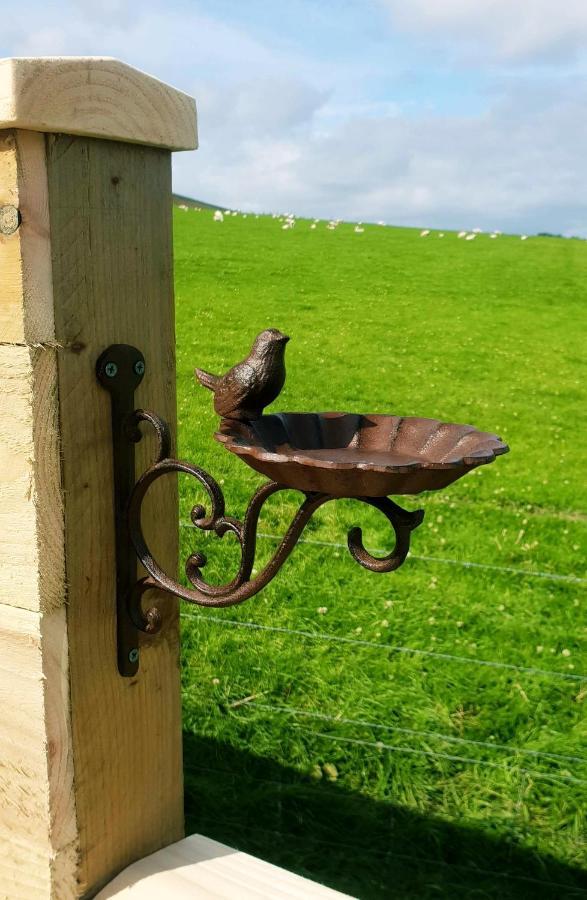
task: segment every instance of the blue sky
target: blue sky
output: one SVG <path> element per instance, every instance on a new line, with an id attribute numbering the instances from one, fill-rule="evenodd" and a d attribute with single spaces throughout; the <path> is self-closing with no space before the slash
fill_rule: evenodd
<path id="1" fill-rule="evenodd" d="M 201 147 L 196 153 L 176 154 L 173 179 L 178 192 L 240 208 L 444 228 L 493 228 L 522 232 L 549 231 L 587 236 L 587 126 L 584 106 L 587 99 L 587 0 L 363 0 L 145 0 L 141 3 L 115 0 L 15 4 L 0 0 L 0 55 L 102 55 L 118 57 L 194 95 L 198 103 Z"/>

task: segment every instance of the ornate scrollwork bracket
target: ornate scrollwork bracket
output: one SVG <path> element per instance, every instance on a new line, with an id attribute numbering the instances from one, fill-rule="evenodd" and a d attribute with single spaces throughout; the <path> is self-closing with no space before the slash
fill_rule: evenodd
<path id="1" fill-rule="evenodd" d="M 291 489 L 286 485 L 270 481 L 262 485 L 252 497 L 242 522 L 225 514 L 225 503 L 221 488 L 211 475 L 193 463 L 171 458 L 171 437 L 167 423 L 153 412 L 134 408 L 134 394 L 145 373 L 145 360 L 140 351 L 128 345 L 112 345 L 99 358 L 96 369 L 98 381 L 111 394 L 117 587 L 118 666 L 121 676 L 134 676 L 138 670 L 139 660 L 138 632 L 154 635 L 164 623 L 156 606 L 144 609 L 143 598 L 150 590 L 160 590 L 200 606 L 225 607 L 241 603 L 261 591 L 277 574 L 289 556 L 314 512 L 326 503 L 339 498 L 320 492 L 307 492 L 290 525 L 270 561 L 253 577 L 259 516 L 266 501 L 277 492 Z M 238 572 L 230 582 L 222 585 L 209 584 L 202 573 L 207 558 L 200 551 L 190 555 L 184 566 L 188 588 L 163 570 L 148 547 L 141 526 L 142 503 L 150 487 L 161 477 L 171 473 L 183 473 L 195 478 L 207 493 L 210 503 L 209 514 L 201 504 L 192 508 L 191 519 L 195 528 L 222 536 L 230 532 L 235 535 L 240 545 L 241 555 Z M 408 555 L 411 532 L 423 521 L 424 511 L 407 512 L 388 498 L 354 497 L 381 511 L 389 521 L 395 534 L 395 547 L 385 557 L 374 557 L 364 547 L 360 527 L 348 531 L 348 548 L 354 559 L 363 567 L 375 572 L 390 572 L 400 567 Z M 154 429 L 157 441 L 156 460 L 135 482 L 135 443 L 141 440 L 140 422 L 146 422 Z M 149 574 L 137 579 L 137 559 Z"/>

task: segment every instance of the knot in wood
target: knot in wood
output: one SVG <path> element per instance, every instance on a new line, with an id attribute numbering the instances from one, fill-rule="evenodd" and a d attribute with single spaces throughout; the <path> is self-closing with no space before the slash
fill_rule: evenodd
<path id="1" fill-rule="evenodd" d="M 6 235 L 10 235 L 16 232 L 20 225 L 21 221 L 21 216 L 19 211 L 14 205 L 8 205 L 0 207 L 0 233 Z"/>

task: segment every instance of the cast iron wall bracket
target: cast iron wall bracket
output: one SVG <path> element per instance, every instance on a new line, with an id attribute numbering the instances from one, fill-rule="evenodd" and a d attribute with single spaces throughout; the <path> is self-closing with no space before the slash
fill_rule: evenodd
<path id="1" fill-rule="evenodd" d="M 154 634 L 162 627 L 162 618 L 156 606 L 143 610 L 143 597 L 150 590 L 160 590 L 200 606 L 225 607 L 241 603 L 258 593 L 275 577 L 289 556 L 314 512 L 329 501 L 340 498 L 316 491 L 302 491 L 305 497 L 273 556 L 260 573 L 253 577 L 258 523 L 263 506 L 274 493 L 292 488 L 274 481 L 263 484 L 252 497 L 242 522 L 225 514 L 225 501 L 219 485 L 209 473 L 194 464 L 171 457 L 171 437 L 167 423 L 154 412 L 134 408 L 134 395 L 145 374 L 145 358 L 139 350 L 129 345 L 117 344 L 105 349 L 96 363 L 97 380 L 111 395 L 114 490 L 118 667 L 120 674 L 127 677 L 135 675 L 139 664 L 139 633 Z M 189 588 L 163 571 L 148 547 L 141 526 L 142 502 L 153 483 L 168 473 L 184 473 L 195 478 L 207 493 L 210 503 L 209 515 L 201 504 L 192 509 L 191 518 L 194 526 L 222 537 L 229 532 L 235 535 L 242 549 L 237 575 L 225 585 L 207 583 L 202 573 L 207 558 L 200 552 L 191 554 L 184 565 Z M 378 509 L 386 516 L 395 534 L 395 546 L 389 554 L 381 558 L 372 556 L 363 545 L 361 528 L 355 527 L 348 532 L 348 549 L 357 563 L 373 572 L 390 572 L 402 565 L 409 551 L 410 534 L 423 520 L 424 510 L 406 511 L 387 497 L 354 497 Z M 150 423 L 158 440 L 155 462 L 135 481 L 135 445 L 141 437 L 140 422 Z M 137 559 L 148 573 L 145 577 L 137 578 Z"/>

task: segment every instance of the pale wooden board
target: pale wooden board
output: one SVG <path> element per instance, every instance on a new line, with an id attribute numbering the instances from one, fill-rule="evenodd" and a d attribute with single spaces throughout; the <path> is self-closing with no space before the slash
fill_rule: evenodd
<path id="1" fill-rule="evenodd" d="M 0 268 L 2 288 L 0 295 L 0 343 L 51 343 L 54 337 L 53 307 L 51 281 L 50 233 L 49 227 L 45 157 L 45 139 L 43 135 L 24 131 L 0 131 L 0 206 L 11 205 L 19 209 L 22 219 L 20 227 L 11 235 L 0 234 Z"/>
<path id="2" fill-rule="evenodd" d="M 32 368 L 31 351 L 25 346 L 0 346 L 0 602 L 38 610 L 41 602 L 38 589 L 38 559 L 39 551 L 34 498 L 34 465 Z"/>
<path id="3" fill-rule="evenodd" d="M 96 900 L 164 900 L 185 900 L 213 898 L 219 900 L 337 900 L 348 896 L 200 835 L 193 835 L 132 865 L 98 894 Z"/>
<path id="4" fill-rule="evenodd" d="M 48 615 L 14 607 L 0 606 L 0 896 L 16 900 L 38 900 L 51 897 L 72 898 L 76 895 L 77 842 L 73 789 L 73 767 L 68 712 L 67 653 L 65 608 Z"/>
<path id="5" fill-rule="evenodd" d="M 75 800 L 74 775 L 74 760 L 71 721 L 70 700 L 68 636 L 65 606 L 53 612 L 43 614 L 41 621 L 45 712 L 46 750 L 48 762 L 50 815 L 52 897 L 61 899 L 78 897 L 79 840 Z"/>
<path id="6" fill-rule="evenodd" d="M 0 345 L 0 603 L 41 611 L 54 609 L 65 602 L 63 530 L 63 506 L 60 485 L 61 476 L 59 459 L 56 350 L 21 346 Z"/>
<path id="7" fill-rule="evenodd" d="M 9 867 L 11 845 L 21 846 L 29 842 L 35 855 L 40 857 L 43 851 L 48 855 L 50 822 L 48 774 L 47 770 L 42 657 L 41 648 L 41 616 L 37 613 L 1 605 L 0 610 L 0 721 L 0 831 L 3 851 L 0 858 Z M 48 861 L 44 877 L 48 876 Z"/>
<path id="8" fill-rule="evenodd" d="M 47 57 L 43 58 L 9 58 L 0 60 L 0 128 L 12 127 L 48 133 L 65 133 L 158 146 L 173 150 L 188 150 L 197 148 L 196 110 L 193 98 L 132 67 L 111 58 L 99 57 Z"/>
<path id="9" fill-rule="evenodd" d="M 0 302 L 0 896 L 16 900 L 34 900 L 59 896 L 65 899 L 76 896 L 77 834 L 73 788 L 73 760 L 70 723 L 64 565 L 64 527 L 58 433 L 57 364 L 54 335 L 44 138 L 41 134 L 5 133 L 0 134 L 0 205 L 8 203 L 19 207 L 24 220 L 15 235 L 0 238 L 0 276 L 2 287 Z"/>
<path id="10" fill-rule="evenodd" d="M 64 349 L 58 351 L 61 436 L 65 506 L 69 644 L 76 798 L 81 847 L 80 891 L 91 890 L 104 883 L 130 862 L 180 838 L 183 832 L 183 801 L 177 600 L 161 602 L 166 624 L 160 636 L 143 644 L 139 675 L 129 680 L 119 676 L 116 664 L 114 530 L 110 398 L 95 380 L 96 357 L 111 343 L 132 343 L 145 354 L 147 370 L 136 398 L 137 405 L 152 408 L 168 420 L 175 435 L 175 368 L 171 239 L 171 201 L 170 154 L 163 150 L 82 138 L 49 135 L 47 159 L 53 257 L 56 339 Z M 155 487 L 143 521 L 155 553 L 169 572 L 177 572 L 177 487 L 172 478 Z M 147 438 L 137 447 L 137 471 L 151 462 L 153 438 Z"/>

